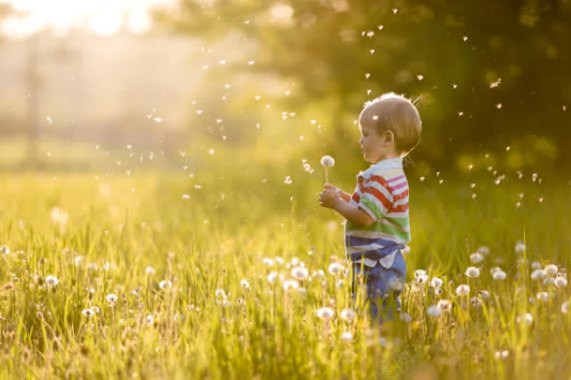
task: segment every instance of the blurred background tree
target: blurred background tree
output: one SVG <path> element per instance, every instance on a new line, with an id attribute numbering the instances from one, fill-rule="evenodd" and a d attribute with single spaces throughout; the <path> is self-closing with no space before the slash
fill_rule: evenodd
<path id="1" fill-rule="evenodd" d="M 414 0 L 371 1 L 323 0 L 259 1 L 232 0 L 180 0 L 180 10 L 158 13 L 159 19 L 178 33 L 218 40 L 234 35 L 250 57 L 252 65 L 238 65 L 255 73 L 277 76 L 295 88 L 291 95 L 279 97 L 281 104 L 300 111 L 309 107 L 322 107 L 330 116 L 332 133 L 318 142 L 331 151 L 353 140 L 354 120 L 364 101 L 388 91 L 404 94 L 415 99 L 422 115 L 425 129 L 422 142 L 412 156 L 417 160 L 430 162 L 440 167 L 476 164 L 483 151 L 501 152 L 507 166 L 515 169 L 523 167 L 571 166 L 568 147 L 571 142 L 571 131 L 568 107 L 571 101 L 570 49 L 571 31 L 571 2 L 567 0 L 468 1 Z"/>

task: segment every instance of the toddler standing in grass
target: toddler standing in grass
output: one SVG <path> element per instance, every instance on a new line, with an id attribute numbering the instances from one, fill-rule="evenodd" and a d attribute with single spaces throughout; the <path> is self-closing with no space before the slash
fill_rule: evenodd
<path id="1" fill-rule="evenodd" d="M 351 195 L 326 182 L 319 198 L 321 206 L 335 210 L 346 219 L 345 242 L 348 257 L 352 264 L 353 297 L 355 298 L 359 281 L 364 281 L 371 317 L 380 322 L 391 318 L 395 309 L 400 308 L 398 297 L 405 281 L 406 267 L 402 251 L 410 240 L 409 207 L 409 192 L 407 180 L 403 168 L 403 159 L 419 142 L 422 128 L 419 114 L 413 103 L 407 98 L 390 93 L 366 103 L 359 116 L 359 126 L 361 133 L 360 146 L 365 160 L 373 165 L 370 168 L 358 174 L 355 192 Z"/>

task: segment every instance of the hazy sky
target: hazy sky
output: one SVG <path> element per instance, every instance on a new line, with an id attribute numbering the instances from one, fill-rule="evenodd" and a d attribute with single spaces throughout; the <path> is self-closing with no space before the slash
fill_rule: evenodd
<path id="1" fill-rule="evenodd" d="M 109 36 L 124 28 L 134 33 L 140 33 L 146 31 L 151 25 L 150 9 L 157 6 L 173 6 L 177 0 L 0 0 L 0 4 L 9 4 L 17 13 L 6 18 L 1 24 L 0 29 L 4 34 L 14 37 L 24 37 L 36 31 L 43 29 L 49 29 L 58 34 L 65 34 L 76 28 L 84 28 L 102 36 Z"/>

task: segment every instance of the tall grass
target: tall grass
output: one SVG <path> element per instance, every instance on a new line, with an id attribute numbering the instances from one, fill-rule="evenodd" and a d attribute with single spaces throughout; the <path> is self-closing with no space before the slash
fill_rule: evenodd
<path id="1" fill-rule="evenodd" d="M 401 317 L 379 329 L 370 325 L 365 309 L 351 303 L 349 267 L 344 258 L 341 219 L 317 205 L 317 195 L 322 182 L 313 174 L 297 172 L 291 185 L 285 185 L 283 177 L 268 171 L 230 167 L 212 172 L 209 167 L 198 168 L 192 177 L 178 173 L 137 173 L 130 175 L 66 175 L 40 174 L 0 175 L 0 245 L 4 245 L 0 269 L 0 348 L 2 377 L 67 378 L 131 377 L 146 378 L 520 378 L 560 378 L 568 376 L 571 329 L 569 313 L 562 313 L 562 305 L 569 300 L 569 286 L 555 286 L 553 278 L 565 277 L 571 251 L 571 199 L 568 184 L 532 181 L 531 176 L 509 178 L 497 186 L 489 172 L 455 180 L 434 176 L 424 179 L 410 176 L 413 241 L 406 259 L 409 270 Z M 556 264 L 558 272 L 539 280 L 530 278 L 535 268 Z M 310 276 L 304 281 L 292 282 L 291 268 L 305 266 Z M 450 309 L 441 307 L 439 316 L 427 317 L 427 309 L 443 299 L 450 301 Z M 507 275 L 506 279 L 494 281 L 489 270 L 498 265 Z M 315 313 L 324 306 L 334 310 L 332 319 L 322 319 Z M 480 268 L 480 277 L 468 278 L 464 273 L 471 264 Z M 470 253 L 483 251 L 483 263 L 470 264 Z M 349 321 L 340 317 L 345 308 L 355 309 L 357 317 Z M 468 283 L 471 294 L 458 297 L 455 287 Z M 334 261 L 347 269 L 335 275 L 327 270 Z M 439 291 L 429 284 L 433 276 L 444 280 Z M 56 276 L 58 284 L 49 286 L 48 276 Z M 350 179 L 340 179 L 342 186 L 351 187 Z M 108 295 L 117 295 L 117 301 L 109 302 Z"/>

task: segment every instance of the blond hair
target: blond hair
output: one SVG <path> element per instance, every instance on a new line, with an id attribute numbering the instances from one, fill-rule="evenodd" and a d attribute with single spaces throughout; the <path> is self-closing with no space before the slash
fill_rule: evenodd
<path id="1" fill-rule="evenodd" d="M 402 96 L 391 93 L 387 93 L 373 100 L 366 102 L 359 116 L 359 125 L 365 124 L 374 126 L 378 133 L 382 133 L 387 131 L 391 131 L 395 137 L 396 148 L 401 156 L 405 156 L 416 147 L 419 142 L 422 129 L 422 124 L 419 113 L 412 101 Z"/>

